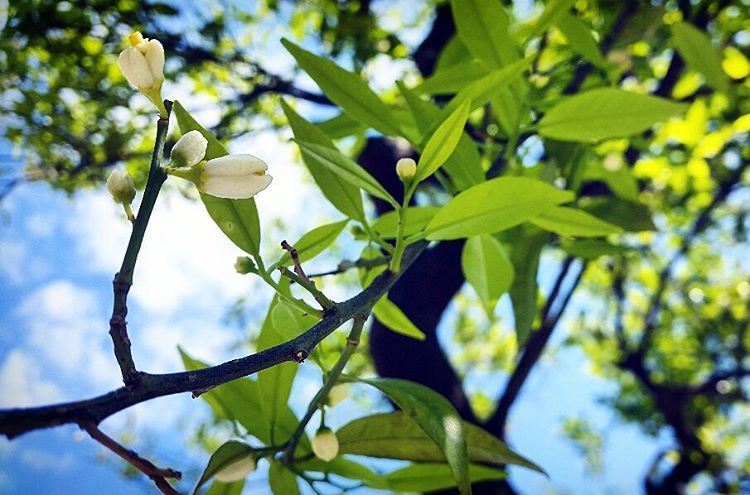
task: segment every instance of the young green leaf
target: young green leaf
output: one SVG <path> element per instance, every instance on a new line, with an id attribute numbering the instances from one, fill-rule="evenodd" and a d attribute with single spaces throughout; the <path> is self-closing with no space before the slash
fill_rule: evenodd
<path id="1" fill-rule="evenodd" d="M 299 487 L 297 482 L 296 475 L 280 462 L 276 460 L 271 460 L 268 477 L 270 489 L 273 495 L 299 495 L 300 493 Z"/>
<path id="2" fill-rule="evenodd" d="M 677 50 L 690 68 L 703 75 L 707 83 L 716 90 L 726 92 L 729 88 L 729 80 L 722 68 L 722 55 L 712 43 L 708 35 L 687 22 L 680 22 L 672 25 L 672 40 Z"/>
<path id="3" fill-rule="evenodd" d="M 315 160 L 332 172 L 340 175 L 341 178 L 375 196 L 388 202 L 396 208 L 401 207 L 396 201 L 385 189 L 381 184 L 358 164 L 338 151 L 324 146 L 302 141 L 297 141 L 302 151 L 303 155 Z"/>
<path id="4" fill-rule="evenodd" d="M 443 452 L 408 414 L 402 411 L 387 413 L 380 413 L 353 420 L 338 430 L 337 435 L 341 454 L 345 453 L 380 458 L 400 459 L 416 462 L 444 462 L 445 458 Z M 466 433 L 467 450 L 469 461 L 479 463 L 501 466 L 512 464 L 543 472 L 536 464 L 509 449 L 505 443 L 478 426 L 463 421 L 463 427 Z"/>
<path id="5" fill-rule="evenodd" d="M 303 155 L 304 162 L 316 183 L 326 198 L 335 207 L 345 215 L 361 222 L 365 217 L 360 190 L 314 159 Z M 330 138 L 317 127 L 310 123 L 298 114 L 282 99 L 281 105 L 296 139 L 336 149 Z"/>
<path id="6" fill-rule="evenodd" d="M 428 206 L 417 206 L 415 207 L 408 207 L 404 212 L 404 235 L 407 236 L 421 232 L 438 211 L 440 207 Z M 398 224 L 398 213 L 395 211 L 389 211 L 379 217 L 372 227 L 384 238 L 395 238 Z"/>
<path id="7" fill-rule="evenodd" d="M 524 40 L 530 39 L 546 30 L 557 21 L 558 18 L 569 10 L 575 2 L 575 0 L 550 0 L 545 3 L 543 12 L 534 20 L 529 23 L 522 26 L 518 32 L 518 38 Z"/>
<path id="8" fill-rule="evenodd" d="M 331 245 L 339 236 L 348 222 L 347 220 L 346 220 L 323 225 L 315 228 L 305 234 L 297 241 L 292 246 L 297 250 L 300 262 L 304 262 L 316 257 Z M 292 260 L 289 253 L 285 252 L 275 266 L 288 266 L 292 264 Z"/>
<path id="9" fill-rule="evenodd" d="M 430 94 L 435 95 L 450 94 L 454 94 L 471 83 L 487 75 L 489 71 L 488 65 L 478 60 L 472 60 L 460 63 L 436 72 L 412 90 L 418 94 Z"/>
<path id="10" fill-rule="evenodd" d="M 464 495 L 471 495 L 471 487 L 468 471 L 468 456 L 465 432 L 462 421 L 454 407 L 445 397 L 422 385 L 405 380 L 381 378 L 360 381 L 377 388 L 395 402 L 397 406 L 412 418 L 424 432 L 442 451 L 454 477 L 460 492 Z"/>
<path id="11" fill-rule="evenodd" d="M 611 88 L 598 88 L 564 99 L 545 114 L 537 126 L 540 134 L 545 137 L 567 141 L 590 142 L 610 138 L 631 136 L 643 132 L 654 125 L 682 112 L 687 106 L 662 98 L 634 93 L 626 90 Z"/>
<path id="12" fill-rule="evenodd" d="M 217 481 L 213 482 L 210 487 L 206 492 L 205 495 L 242 495 L 245 483 L 245 479 L 230 483 L 225 483 Z"/>
<path id="13" fill-rule="evenodd" d="M 481 163 L 481 157 L 470 137 L 464 133 L 461 137 L 455 151 L 448 159 L 443 168 L 459 191 L 484 181 L 484 173 Z M 439 121 L 441 111 L 434 103 L 423 100 L 401 83 L 397 83 L 418 126 L 420 134 L 428 134 L 434 122 Z M 417 150 L 421 149 L 421 139 L 410 142 Z"/>
<path id="14" fill-rule="evenodd" d="M 327 96 L 353 118 L 375 129 L 384 134 L 393 136 L 401 134 L 397 119 L 390 108 L 381 101 L 360 76 L 352 73 L 341 68 L 331 61 L 316 55 L 302 48 L 288 40 L 282 38 L 282 44 L 294 57 L 300 66 L 320 87 Z"/>
<path id="15" fill-rule="evenodd" d="M 651 213 L 647 207 L 641 204 L 612 197 L 587 197 L 579 200 L 579 207 L 588 213 L 606 222 L 620 227 L 628 232 L 653 231 L 657 229 L 652 219 Z"/>
<path id="16" fill-rule="evenodd" d="M 464 245 L 461 258 L 462 269 L 467 281 L 476 291 L 488 316 L 493 317 L 494 309 L 500 296 L 509 290 L 512 284 L 514 275 L 513 265 L 500 242 L 491 235 L 469 237 Z"/>
<path id="17" fill-rule="evenodd" d="M 588 260 L 592 260 L 602 256 L 619 255 L 628 252 L 631 248 L 619 245 L 614 245 L 604 240 L 598 239 L 584 239 L 578 240 L 564 239 L 561 243 L 561 248 L 566 252 L 577 257 Z"/>
<path id="18" fill-rule="evenodd" d="M 568 44 L 572 50 L 596 66 L 606 70 L 610 65 L 608 61 L 602 56 L 599 46 L 591 33 L 589 26 L 579 18 L 567 12 L 560 15 L 556 20 L 555 24 L 565 36 Z"/>
<path id="19" fill-rule="evenodd" d="M 421 493 L 447 489 L 457 485 L 448 464 L 431 463 L 429 464 L 414 464 L 394 471 L 385 475 L 383 480 L 388 489 L 396 493 L 413 492 Z M 474 483 L 484 481 L 505 479 L 507 475 L 506 470 L 470 464 L 468 470 L 470 482 Z"/>
<path id="20" fill-rule="evenodd" d="M 259 255 L 261 235 L 259 218 L 254 199 L 231 200 L 204 194 L 199 195 L 211 218 L 228 238 L 241 249 L 251 255 Z M 182 135 L 193 130 L 198 130 L 208 140 L 208 145 L 205 158 L 210 159 L 223 156 L 228 154 L 226 148 L 209 132 L 198 123 L 184 108 L 179 102 L 175 101 L 173 107 Z"/>
<path id="21" fill-rule="evenodd" d="M 442 166 L 454 151 L 464 131 L 464 127 L 468 118 L 470 103 L 469 101 L 465 101 L 444 120 L 428 140 L 420 157 L 417 168 L 417 173 L 415 180 L 421 182 L 430 176 Z"/>
<path id="22" fill-rule="evenodd" d="M 386 489 L 387 487 L 383 481 L 381 475 L 376 473 L 369 468 L 352 460 L 339 456 L 328 462 L 315 458 L 308 461 L 298 463 L 297 466 L 304 471 L 320 472 L 326 474 L 333 474 L 350 479 L 356 480 L 360 480 L 368 486 L 375 488 Z"/>
<path id="23" fill-rule="evenodd" d="M 441 240 L 454 239 L 482 234 L 489 234 L 510 228 L 523 222 L 556 205 L 574 200 L 572 193 L 558 189 L 550 185 L 537 180 L 520 177 L 503 177 L 493 179 L 465 190 L 442 207 L 428 225 L 425 232 L 428 240 Z"/>
<path id="24" fill-rule="evenodd" d="M 451 0 L 451 7 L 458 35 L 472 56 L 485 62 L 495 67 L 502 67 L 516 60 L 518 55 L 514 40 L 510 34 L 510 20 L 499 0 Z"/>
<path id="25" fill-rule="evenodd" d="M 402 335 L 413 338 L 417 340 L 423 340 L 426 338 L 424 333 L 415 326 L 411 321 L 401 310 L 398 306 L 385 297 L 379 300 L 373 308 L 373 314 L 380 322 L 391 330 Z"/>
<path id="26" fill-rule="evenodd" d="M 537 313 L 538 286 L 537 277 L 541 253 L 550 236 L 548 233 L 540 231 L 532 226 L 523 226 L 514 237 L 511 254 L 511 260 L 514 266 L 515 277 L 510 293 L 513 308 L 516 337 L 519 347 L 523 346 L 528 338 Z"/>
<path id="27" fill-rule="evenodd" d="M 345 137 L 363 132 L 368 128 L 345 113 L 340 113 L 340 114 L 327 120 L 315 123 L 314 126 L 319 130 L 332 139 L 340 139 Z"/>
<path id="28" fill-rule="evenodd" d="M 599 219 L 583 211 L 574 208 L 558 206 L 547 210 L 529 220 L 541 229 L 556 233 L 562 236 L 585 237 L 599 237 L 622 232 L 622 228 Z"/>
<path id="29" fill-rule="evenodd" d="M 239 441 L 231 440 L 221 445 L 211 456 L 210 459 L 199 480 L 193 492 L 194 494 L 209 480 L 224 468 L 228 467 L 232 464 L 254 455 L 254 450 L 251 445 Z"/>

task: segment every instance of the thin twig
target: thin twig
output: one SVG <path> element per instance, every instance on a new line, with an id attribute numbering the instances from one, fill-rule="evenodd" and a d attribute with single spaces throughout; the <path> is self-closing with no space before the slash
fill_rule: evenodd
<path id="1" fill-rule="evenodd" d="M 323 406 L 331 389 L 336 383 L 340 375 L 343 371 L 347 363 L 359 344 L 361 334 L 365 323 L 372 307 L 368 307 L 363 311 L 353 316 L 353 321 L 352 328 L 347 339 L 347 343 L 338 360 L 332 369 L 327 375 L 323 385 L 310 403 L 306 412 L 289 441 L 283 457 L 284 461 L 288 464 L 292 461 L 296 447 L 304 433 L 305 428 L 316 411 Z"/>
<path id="2" fill-rule="evenodd" d="M 95 423 L 80 423 L 80 427 L 86 431 L 92 438 L 111 451 L 129 463 L 150 478 L 156 485 L 162 493 L 169 495 L 180 495 L 167 481 L 166 478 L 181 479 L 181 472 L 168 468 L 159 468 L 149 461 L 141 457 L 135 452 L 125 447 L 99 429 Z"/>
<path id="3" fill-rule="evenodd" d="M 321 306 L 325 312 L 329 312 L 335 310 L 335 303 L 331 300 L 321 291 L 317 288 L 314 282 L 309 279 L 302 268 L 297 250 L 284 239 L 281 243 L 281 247 L 288 252 L 292 260 L 294 267 L 294 273 L 290 272 L 286 267 L 282 266 L 278 268 L 282 275 L 287 277 L 307 290 Z"/>
<path id="4" fill-rule="evenodd" d="M 379 257 L 377 258 L 367 259 L 363 258 L 355 261 L 348 260 L 344 260 L 339 263 L 336 268 L 328 271 L 307 275 L 310 279 L 315 278 L 340 274 L 352 269 L 361 268 L 369 269 L 388 264 L 390 261 L 390 257 Z"/>

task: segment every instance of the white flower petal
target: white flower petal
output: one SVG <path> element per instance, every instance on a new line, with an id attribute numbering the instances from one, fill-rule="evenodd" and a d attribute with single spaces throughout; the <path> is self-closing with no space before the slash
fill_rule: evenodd
<path id="1" fill-rule="evenodd" d="M 155 83 L 149 65 L 145 58 L 137 48 L 133 47 L 128 47 L 120 53 L 118 60 L 118 64 L 124 76 L 131 85 L 137 88 L 151 88 Z"/>
<path id="2" fill-rule="evenodd" d="M 227 199 L 247 199 L 252 197 L 269 186 L 272 181 L 272 177 L 267 174 L 261 175 L 251 174 L 246 176 L 218 176 L 204 175 L 204 180 L 202 190 L 206 193 L 215 196 Z"/>
<path id="3" fill-rule="evenodd" d="M 265 162 L 252 155 L 246 154 L 238 154 L 236 155 L 228 155 L 212 159 L 207 162 L 205 173 L 212 176 L 241 177 L 249 174 L 262 175 L 268 168 Z"/>
<path id="4" fill-rule="evenodd" d="M 165 61 L 165 56 L 162 44 L 157 40 L 150 40 L 146 42 L 146 49 L 144 54 L 151 74 L 155 81 L 164 81 L 164 76 L 163 72 Z"/>
<path id="5" fill-rule="evenodd" d="M 207 149 L 208 141 L 199 130 L 193 130 L 185 134 L 180 138 L 172 149 L 171 154 L 171 158 L 177 165 L 191 167 L 203 160 Z"/>

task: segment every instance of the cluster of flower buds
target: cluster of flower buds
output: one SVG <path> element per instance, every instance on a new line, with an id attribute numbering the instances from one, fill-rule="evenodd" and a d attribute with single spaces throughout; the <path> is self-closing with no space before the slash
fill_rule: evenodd
<path id="1" fill-rule="evenodd" d="M 204 160 L 208 142 L 204 136 L 196 129 L 183 135 L 173 148 L 171 158 L 171 164 L 167 169 L 168 173 L 192 181 L 201 192 L 226 199 L 246 199 L 252 197 L 269 186 L 272 180 L 271 176 L 266 174 L 267 166 L 263 161 L 253 155 L 247 154 L 228 155 L 208 160 Z"/>

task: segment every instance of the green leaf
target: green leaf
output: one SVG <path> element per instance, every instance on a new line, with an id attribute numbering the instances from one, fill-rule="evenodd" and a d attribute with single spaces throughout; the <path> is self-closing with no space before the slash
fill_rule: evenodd
<path id="1" fill-rule="evenodd" d="M 566 141 L 590 142 L 610 138 L 631 136 L 643 132 L 654 125 L 680 113 L 685 109 L 685 105 L 676 103 L 666 99 L 612 88 L 599 88 L 565 98 L 545 114 L 537 126 L 541 136 Z"/>
<path id="2" fill-rule="evenodd" d="M 458 92 L 469 84 L 487 75 L 489 71 L 488 65 L 478 60 L 471 60 L 469 61 L 460 63 L 436 72 L 412 90 L 416 93 L 437 95 L 448 94 L 454 94 Z"/>
<path id="3" fill-rule="evenodd" d="M 431 206 L 418 206 L 414 207 L 409 207 L 404 210 L 404 235 L 408 236 L 422 231 L 440 208 Z M 398 213 L 393 210 L 378 217 L 377 221 L 373 224 L 373 228 L 384 238 L 396 238 L 398 223 Z"/>
<path id="4" fill-rule="evenodd" d="M 452 475 L 449 465 L 435 463 L 433 464 L 414 464 L 387 474 L 383 479 L 388 489 L 396 493 L 413 492 L 421 493 L 447 489 L 456 486 L 456 482 Z M 504 479 L 507 475 L 505 470 L 476 465 L 469 465 L 469 478 L 471 483 L 484 481 Z"/>
<path id="5" fill-rule="evenodd" d="M 221 385 L 201 394 L 201 398 L 210 405 L 217 417 L 238 422 L 249 433 L 265 443 L 270 443 L 270 425 L 265 415 L 264 403 L 257 382 L 248 378 L 242 378 Z M 204 368 L 209 365 L 191 357 L 183 350 L 179 349 L 186 370 L 195 370 Z"/>
<path id="6" fill-rule="evenodd" d="M 323 194 L 331 203 L 335 207 L 345 215 L 361 222 L 365 217 L 362 201 L 361 193 L 358 188 L 346 181 L 313 158 L 303 155 L 304 162 Z M 296 139 L 324 146 L 335 149 L 334 145 L 330 138 L 319 129 L 300 116 L 282 99 L 281 105 Z"/>
<path id="7" fill-rule="evenodd" d="M 219 447 L 211 456 L 208 463 L 201 476 L 193 492 L 196 493 L 199 489 L 203 485 L 220 471 L 231 464 L 247 457 L 253 455 L 254 450 L 252 446 L 243 442 L 234 440 L 230 440 Z"/>
<path id="8" fill-rule="evenodd" d="M 482 235 L 468 238 L 462 250 L 461 263 L 463 272 L 468 283 L 472 285 L 477 293 L 488 316 L 492 318 L 496 304 L 500 296 L 509 290 L 513 282 L 514 272 L 513 266 L 500 242 L 490 235 Z"/>
<path id="9" fill-rule="evenodd" d="M 437 171 L 453 153 L 463 133 L 469 113 L 470 101 L 465 101 L 444 120 L 428 140 L 420 157 L 417 168 L 417 172 L 415 180 L 421 182 Z"/>
<path id="10" fill-rule="evenodd" d="M 657 229 L 653 222 L 649 209 L 645 206 L 641 204 L 623 200 L 613 197 L 586 197 L 580 199 L 578 203 L 581 209 L 602 220 L 609 223 L 620 227 L 628 232 L 653 231 Z"/>
<path id="11" fill-rule="evenodd" d="M 316 55 L 302 48 L 288 40 L 282 38 L 282 44 L 294 57 L 299 65 L 318 85 L 325 94 L 329 98 L 353 118 L 379 131 L 384 134 L 393 136 L 401 134 L 397 119 L 390 108 L 382 102 L 361 77 L 341 68 L 331 61 Z"/>
<path id="12" fill-rule="evenodd" d="M 241 495 L 245 484 L 245 480 L 243 479 L 229 484 L 216 481 L 213 483 L 205 495 Z"/>
<path id="13" fill-rule="evenodd" d="M 549 234 L 532 227 L 524 227 L 519 229 L 519 233 L 513 236 L 514 240 L 512 245 L 511 258 L 514 266 L 515 276 L 513 284 L 510 291 L 510 295 L 513 307 L 515 331 L 519 348 L 524 345 L 529 335 L 537 313 L 538 284 L 537 279 L 538 268 L 542 249 L 549 239 Z"/>
<path id="14" fill-rule="evenodd" d="M 672 25 L 672 40 L 677 50 L 690 68 L 703 75 L 708 85 L 717 90 L 726 92 L 729 88 L 729 80 L 722 68 L 722 55 L 712 43 L 708 35 L 687 22 L 680 22 Z"/>
<path id="15" fill-rule="evenodd" d="M 417 423 L 422 430 L 442 451 L 454 477 L 460 492 L 464 495 L 472 494 L 468 471 L 468 457 L 465 433 L 462 421 L 454 407 L 445 397 L 422 385 L 404 380 L 380 378 L 359 381 L 377 388 L 386 395 L 413 420 Z"/>
<path id="16" fill-rule="evenodd" d="M 544 230 L 550 231 L 562 236 L 593 237 L 599 237 L 622 232 L 622 228 L 599 219 L 583 211 L 568 207 L 559 206 L 550 209 L 530 219 L 530 222 Z"/>
<path id="17" fill-rule="evenodd" d="M 445 457 L 442 451 L 408 414 L 402 411 L 376 414 L 356 419 L 345 425 L 336 432 L 341 454 L 351 454 L 379 458 L 401 459 L 416 462 L 445 462 Z M 463 427 L 466 433 L 468 461 L 499 466 L 512 464 L 543 472 L 536 464 L 514 452 L 503 442 L 478 426 L 463 421 Z"/>
<path id="18" fill-rule="evenodd" d="M 241 249 L 251 255 L 259 255 L 261 235 L 259 218 L 254 199 L 229 200 L 201 193 L 200 197 L 210 216 L 226 236 Z M 208 145 L 205 158 L 208 160 L 228 154 L 226 148 L 209 132 L 198 123 L 184 108 L 179 102 L 175 101 L 173 107 L 182 135 L 193 130 L 198 130 L 208 140 Z"/>
<path id="19" fill-rule="evenodd" d="M 589 260 L 593 260 L 602 256 L 617 255 L 624 254 L 632 249 L 626 246 L 614 245 L 604 240 L 596 239 L 591 239 L 575 240 L 565 239 L 561 244 L 561 248 L 568 253 L 577 257 Z"/>
<path id="20" fill-rule="evenodd" d="M 305 234 L 297 241 L 293 245 L 298 253 L 300 262 L 305 262 L 317 256 L 330 246 L 336 240 L 343 230 L 348 222 L 347 220 L 346 220 L 323 225 L 315 228 Z M 287 251 L 275 265 L 282 266 L 288 266 L 292 264 L 292 259 Z"/>
<path id="21" fill-rule="evenodd" d="M 484 180 L 484 173 L 481 163 L 481 157 L 471 139 L 465 132 L 461 137 L 454 152 L 448 159 L 443 168 L 449 176 L 458 190 L 463 190 Z M 404 96 L 421 133 L 428 134 L 434 122 L 439 121 L 441 110 L 433 103 L 420 98 L 402 84 L 398 83 L 399 88 Z M 421 139 L 410 142 L 417 150 L 421 150 Z"/>
<path id="22" fill-rule="evenodd" d="M 340 139 L 351 135 L 360 133 L 365 131 L 368 128 L 352 118 L 352 117 L 345 113 L 341 113 L 341 114 L 321 122 L 318 122 L 313 125 L 331 139 Z"/>
<path id="23" fill-rule="evenodd" d="M 350 479 L 359 480 L 371 487 L 386 489 L 387 487 L 383 481 L 382 476 L 376 473 L 369 468 L 363 465 L 348 459 L 339 456 L 329 462 L 326 462 L 316 458 L 295 465 L 305 471 L 321 472 L 327 474 L 333 474 Z"/>
<path id="24" fill-rule="evenodd" d="M 300 492 L 295 473 L 286 468 L 281 462 L 272 459 L 268 475 L 270 488 L 273 495 L 299 495 Z"/>
<path id="25" fill-rule="evenodd" d="M 363 189 L 373 195 L 388 202 L 395 207 L 400 207 L 396 201 L 385 189 L 381 184 L 358 164 L 341 153 L 337 150 L 316 144 L 302 141 L 297 141 L 302 151 L 303 155 L 315 160 L 332 172 L 340 175 L 340 177 L 352 184 Z"/>
<path id="26" fill-rule="evenodd" d="M 550 0 L 545 3 L 544 10 L 537 19 L 528 24 L 522 26 L 518 33 L 520 39 L 527 40 L 541 33 L 546 30 L 555 23 L 558 18 L 569 10 L 575 2 L 575 0 Z"/>
<path id="27" fill-rule="evenodd" d="M 484 61 L 494 67 L 502 67 L 516 60 L 518 56 L 514 41 L 509 32 L 510 20 L 499 0 L 451 0 L 451 7 L 458 34 L 461 40 L 473 57 Z"/>
<path id="28" fill-rule="evenodd" d="M 571 192 L 561 190 L 537 180 L 520 177 L 502 177 L 487 181 L 463 191 L 441 208 L 427 226 L 426 232 L 428 240 L 445 240 L 498 232 L 519 224 L 558 204 L 571 201 L 575 198 Z"/>
<path id="29" fill-rule="evenodd" d="M 579 18 L 567 12 L 560 15 L 556 20 L 555 24 L 565 36 L 568 44 L 572 50 L 596 66 L 606 70 L 611 65 L 602 55 L 598 45 L 591 32 L 591 29 Z"/>
<path id="30" fill-rule="evenodd" d="M 399 334 L 419 340 L 424 340 L 426 337 L 424 333 L 416 327 L 397 305 L 390 301 L 387 297 L 383 297 L 373 306 L 373 314 L 380 322 L 391 330 Z"/>

